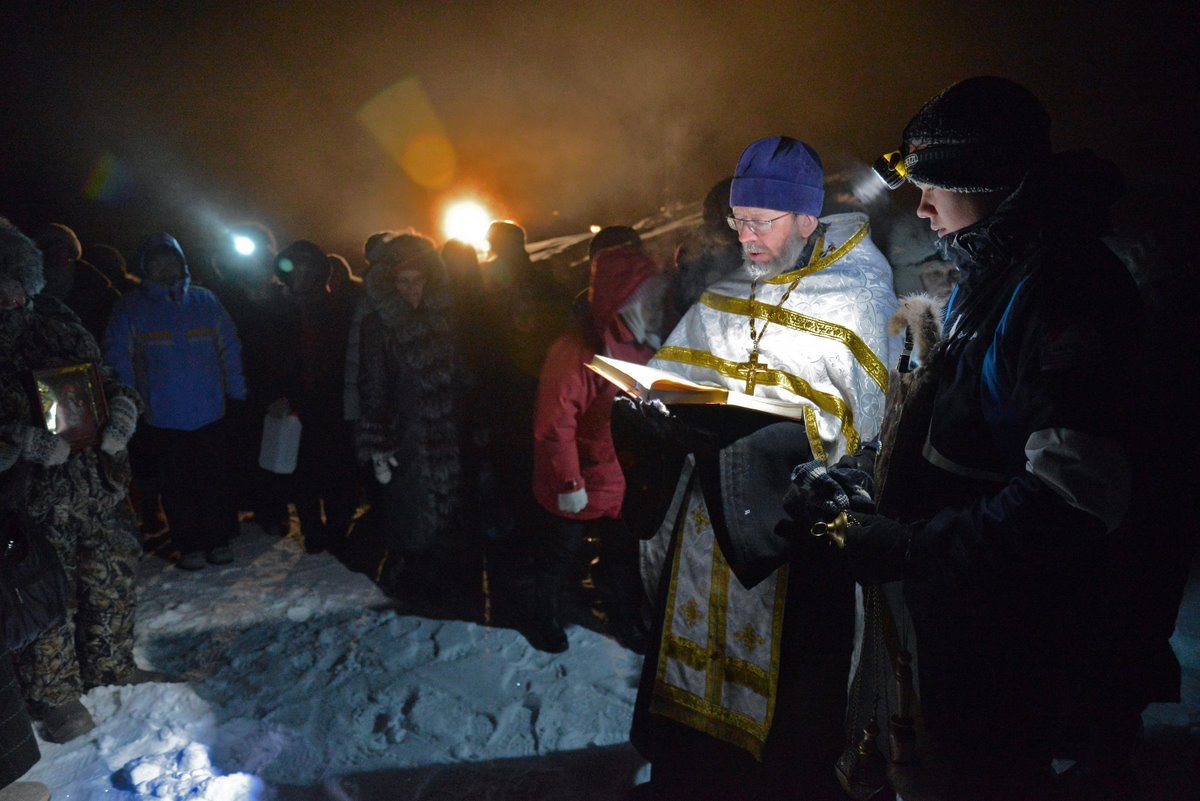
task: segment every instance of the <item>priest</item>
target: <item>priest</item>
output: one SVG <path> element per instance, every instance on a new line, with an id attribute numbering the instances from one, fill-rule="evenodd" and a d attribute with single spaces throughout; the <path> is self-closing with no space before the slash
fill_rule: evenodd
<path id="1" fill-rule="evenodd" d="M 890 267 L 870 238 L 867 216 L 855 212 L 821 217 L 823 173 L 819 156 L 806 143 L 787 137 L 771 137 L 753 142 L 741 155 L 731 188 L 729 225 L 739 233 L 743 266 L 710 287 L 684 316 L 650 365 L 735 391 L 788 402 L 795 414 L 779 417 L 727 407 L 674 407 L 651 428 L 684 442 L 689 452 L 668 510 L 647 550 L 659 545 L 653 645 L 643 668 L 633 726 L 632 742 L 652 764 L 650 798 L 838 798 L 833 766 L 845 743 L 844 716 L 854 634 L 854 589 L 843 563 L 789 523 L 781 504 L 793 467 L 815 457 L 831 462 L 855 453 L 877 436 L 883 412 L 889 342 L 885 325 L 896 304 Z"/>

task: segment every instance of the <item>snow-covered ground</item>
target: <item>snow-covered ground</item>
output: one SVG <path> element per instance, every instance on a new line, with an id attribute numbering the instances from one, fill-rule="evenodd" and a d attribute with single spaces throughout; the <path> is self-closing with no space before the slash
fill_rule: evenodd
<path id="1" fill-rule="evenodd" d="M 244 524 L 232 565 L 185 573 L 155 554 L 141 563 L 136 653 L 140 664 L 168 672 L 172 682 L 95 689 L 83 698 L 99 724 L 93 732 L 66 745 L 42 744 L 43 759 L 27 776 L 50 784 L 57 800 L 189 799 L 209 801 L 388 801 L 470 799 L 517 801 L 619 801 L 648 771 L 627 740 L 641 658 L 591 628 L 571 626 L 569 652 L 555 656 L 535 651 L 512 629 L 403 613 L 387 600 L 370 579 L 327 554 L 306 555 L 296 538 L 271 539 L 252 524 Z M 1195 569 L 1173 644 L 1184 666 L 1184 703 L 1154 705 L 1147 713 L 1146 801 L 1195 800 L 1200 790 L 1200 583 Z"/>
<path id="2" fill-rule="evenodd" d="M 136 654 L 140 664 L 169 673 L 174 682 L 94 689 L 83 698 L 99 724 L 93 732 L 66 745 L 42 744 L 43 759 L 27 776 L 52 786 L 55 799 L 203 799 L 223 801 L 278 798 L 383 799 L 620 799 L 643 764 L 627 742 L 640 658 L 601 634 L 577 625 L 569 630 L 571 648 L 562 656 L 537 652 L 516 631 L 457 620 L 438 620 L 398 613 L 367 576 L 351 571 L 330 554 L 305 555 L 296 539 L 269 538 L 251 523 L 233 543 L 235 563 L 186 574 L 158 556 L 147 556 L 140 569 Z"/>

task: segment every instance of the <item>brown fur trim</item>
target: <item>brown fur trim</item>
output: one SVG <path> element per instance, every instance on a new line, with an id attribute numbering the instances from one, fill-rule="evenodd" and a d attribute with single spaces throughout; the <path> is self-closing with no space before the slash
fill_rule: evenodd
<path id="1" fill-rule="evenodd" d="M 941 340 L 943 334 L 942 321 L 944 313 L 944 303 L 933 297 L 923 293 L 901 297 L 898 309 L 888 321 L 888 333 L 894 336 L 900 334 L 907 328 L 912 334 L 916 355 L 921 356 L 929 353 L 937 342 Z"/>

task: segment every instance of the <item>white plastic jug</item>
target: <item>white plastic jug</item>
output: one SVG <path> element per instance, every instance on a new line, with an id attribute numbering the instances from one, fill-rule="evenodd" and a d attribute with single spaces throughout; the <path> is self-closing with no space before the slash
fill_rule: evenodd
<path id="1" fill-rule="evenodd" d="M 291 414 L 280 417 L 268 414 L 264 417 L 263 432 L 258 464 L 264 469 L 279 474 L 291 474 L 295 471 L 302 428 L 301 422 L 297 416 Z"/>

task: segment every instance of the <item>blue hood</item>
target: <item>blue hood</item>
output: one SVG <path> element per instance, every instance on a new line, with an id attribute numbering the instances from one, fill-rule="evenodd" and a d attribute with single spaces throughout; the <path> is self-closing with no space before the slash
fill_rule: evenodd
<path id="1" fill-rule="evenodd" d="M 169 248 L 177 254 L 182 263 L 185 282 L 190 282 L 190 270 L 184 253 L 178 241 L 171 235 L 164 233 L 143 240 L 139 248 L 133 267 L 133 272 L 142 279 L 146 279 L 145 259 L 151 251 L 161 248 Z"/>

